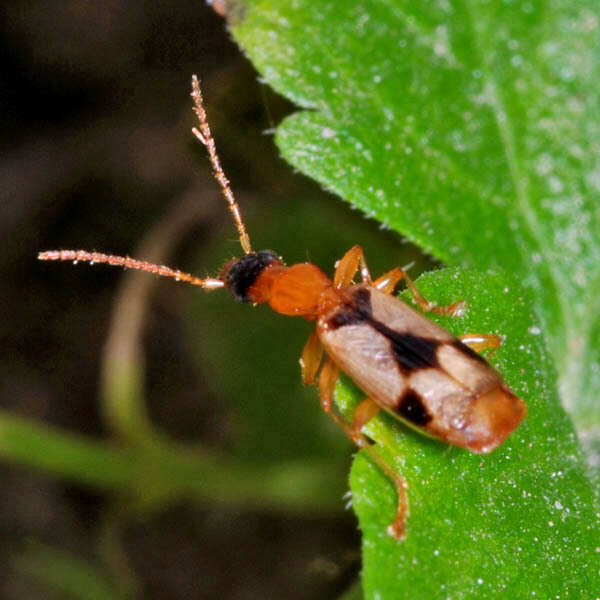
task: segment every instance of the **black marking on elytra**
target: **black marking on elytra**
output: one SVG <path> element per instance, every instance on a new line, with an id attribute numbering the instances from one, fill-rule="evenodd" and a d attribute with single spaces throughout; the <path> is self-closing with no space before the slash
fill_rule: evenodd
<path id="1" fill-rule="evenodd" d="M 363 322 L 366 320 L 364 316 L 352 310 L 352 307 L 342 306 L 328 321 L 328 327 L 331 329 L 335 329 L 349 325 L 355 325 Z"/>
<path id="2" fill-rule="evenodd" d="M 474 359 L 484 364 L 489 365 L 489 364 L 485 358 L 470 347 L 462 342 L 457 338 L 452 344 L 455 348 L 461 352 L 469 357 Z"/>
<path id="3" fill-rule="evenodd" d="M 360 288 L 353 294 L 351 302 L 343 304 L 337 311 L 328 321 L 329 328 L 336 329 L 343 326 L 360 324 L 372 320 L 372 309 L 370 295 L 370 290 L 366 288 Z"/>
<path id="4" fill-rule="evenodd" d="M 372 320 L 371 324 L 375 329 L 383 335 L 390 341 L 395 359 L 403 372 L 407 373 L 421 369 L 434 367 L 439 367 L 437 356 L 437 350 L 440 345 L 440 340 L 427 338 L 410 334 L 405 332 L 397 332 L 378 321 Z"/>
<path id="5" fill-rule="evenodd" d="M 237 301 L 246 302 L 250 302 L 248 292 L 262 271 L 271 264 L 280 260 L 276 254 L 269 250 L 261 250 L 263 251 L 249 253 L 243 256 L 239 259 L 230 267 L 225 279 L 225 283 Z"/>
<path id="6" fill-rule="evenodd" d="M 372 327 L 390 341 L 394 356 L 401 370 L 406 373 L 425 368 L 440 367 L 437 358 L 437 350 L 440 344 L 438 340 L 417 336 L 404 332 L 397 332 L 372 317 L 371 292 L 367 287 L 360 287 L 353 294 L 352 301 L 341 306 L 335 314 L 329 319 L 328 324 L 332 330 L 344 326 L 364 323 Z"/>
<path id="7" fill-rule="evenodd" d="M 397 413 L 402 417 L 411 423 L 420 426 L 424 426 L 432 420 L 432 416 L 428 412 L 420 396 L 414 390 L 407 390 L 399 399 Z"/>
<path id="8" fill-rule="evenodd" d="M 361 287 L 354 292 L 353 297 L 353 301 L 357 311 L 369 318 L 371 318 L 372 314 L 371 293 L 369 289 L 364 287 Z"/>

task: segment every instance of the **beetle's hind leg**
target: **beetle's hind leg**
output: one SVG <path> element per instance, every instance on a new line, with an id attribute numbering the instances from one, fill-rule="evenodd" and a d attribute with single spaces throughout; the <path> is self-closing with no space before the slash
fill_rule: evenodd
<path id="1" fill-rule="evenodd" d="M 352 424 L 348 423 L 342 416 L 332 409 L 332 403 L 335 386 L 339 375 L 339 369 L 332 360 L 327 360 L 319 377 L 319 389 L 322 408 L 342 429 L 346 434 L 358 447 L 367 451 L 372 460 L 376 463 L 395 485 L 397 491 L 398 501 L 396 517 L 394 521 L 388 528 L 388 533 L 400 541 L 405 538 L 404 524 L 408 514 L 407 483 L 378 453 L 373 444 L 361 433 L 362 427 L 374 417 L 380 410 L 377 404 L 372 399 L 367 398 L 360 403 L 354 414 Z"/>
<path id="2" fill-rule="evenodd" d="M 387 294 L 392 294 L 395 288 L 402 279 L 404 279 L 409 290 L 419 308 L 424 312 L 433 312 L 434 314 L 454 316 L 461 316 L 464 312 L 466 305 L 464 300 L 458 301 L 446 306 L 438 306 L 434 303 L 428 300 L 423 296 L 407 273 L 402 269 L 397 267 L 379 277 L 373 282 L 373 286 Z"/>
<path id="3" fill-rule="evenodd" d="M 404 527 L 408 512 L 407 483 L 378 453 L 374 445 L 370 444 L 362 446 L 355 441 L 359 438 L 365 439 L 361 432 L 362 428 L 373 418 L 380 412 L 380 408 L 375 401 L 367 396 L 359 405 L 354 412 L 352 426 L 353 439 L 359 447 L 363 447 L 368 452 L 370 456 L 394 484 L 396 488 L 398 501 L 396 517 L 393 523 L 389 525 L 387 530 L 389 535 L 399 540 L 404 539 L 405 535 Z"/>
<path id="4" fill-rule="evenodd" d="M 502 343 L 502 339 L 500 336 L 493 334 L 489 334 L 473 333 L 459 336 L 459 340 L 473 350 L 479 353 L 490 348 L 491 350 L 487 357 L 493 356 Z"/>

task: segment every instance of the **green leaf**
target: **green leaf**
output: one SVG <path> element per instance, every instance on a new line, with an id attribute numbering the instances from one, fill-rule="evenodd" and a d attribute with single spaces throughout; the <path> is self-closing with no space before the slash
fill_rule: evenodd
<path id="1" fill-rule="evenodd" d="M 507 340 L 492 361 L 527 404 L 529 416 L 503 446 L 489 456 L 478 456 L 417 435 L 384 416 L 368 426 L 386 458 L 408 480 L 411 509 L 406 543 L 399 544 L 384 534 L 394 515 L 396 499 L 392 484 L 361 454 L 355 462 L 350 485 L 363 534 L 365 598 L 487 598 L 501 594 L 507 597 L 593 597 L 599 587 L 596 547 L 600 547 L 593 491 L 572 423 L 558 402 L 557 379 L 563 402 L 587 444 L 589 466 L 599 465 L 600 412 L 597 408 L 600 385 L 600 137 L 597 6 L 586 0 L 575 4 L 560 0 L 518 2 L 488 1 L 420 3 L 388 0 L 318 3 L 301 0 L 250 0 L 235 2 L 233 33 L 270 86 L 307 110 L 290 115 L 277 129 L 277 144 L 289 162 L 367 214 L 404 235 L 447 264 L 484 272 L 505 270 L 505 274 L 437 273 L 418 281 L 424 292 L 441 305 L 465 296 L 471 306 L 465 318 L 444 325 L 456 332 L 497 332 Z M 347 379 L 338 388 L 337 401 L 350 411 L 362 395 Z"/>
<path id="2" fill-rule="evenodd" d="M 563 401 L 592 448 L 600 433 L 600 412 L 597 407 L 600 382 L 600 207 L 598 200 L 600 188 L 600 72 L 597 2 L 564 0 L 417 2 L 385 0 L 316 3 L 308 0 L 250 0 L 237 3 L 233 33 L 268 83 L 302 107 L 316 109 L 293 114 L 278 127 L 277 140 L 283 154 L 295 166 L 365 212 L 414 241 L 447 264 L 480 269 L 503 268 L 515 275 L 532 293 L 537 319 L 532 325 L 542 331 L 557 366 Z"/>
<path id="3" fill-rule="evenodd" d="M 365 539 L 363 546 L 363 582 L 366 598 L 488 598 L 500 593 L 507 598 L 550 598 L 560 591 L 562 597 L 587 597 L 600 587 L 596 550 L 599 540 L 592 488 L 585 476 L 585 466 L 572 424 L 560 404 L 556 392 L 554 370 L 540 335 L 530 329 L 536 321 L 531 311 L 529 295 L 521 292 L 517 283 L 497 275 L 447 270 L 429 274 L 418 279 L 419 289 L 429 298 L 444 304 L 463 297 L 470 307 L 462 319 L 435 318 L 455 334 L 486 331 L 501 334 L 506 339 L 491 361 L 518 395 L 527 401 L 528 417 L 499 449 L 488 455 L 477 455 L 419 435 L 386 416 L 369 425 L 369 435 L 382 446 L 385 457 L 407 481 L 410 512 L 407 522 L 407 539 L 401 544 L 387 536 L 386 528 L 394 519 L 396 498 L 392 484 L 362 454 L 354 464 L 351 477 L 354 504 Z M 363 396 L 346 384 L 338 390 L 343 405 L 350 408 Z"/>

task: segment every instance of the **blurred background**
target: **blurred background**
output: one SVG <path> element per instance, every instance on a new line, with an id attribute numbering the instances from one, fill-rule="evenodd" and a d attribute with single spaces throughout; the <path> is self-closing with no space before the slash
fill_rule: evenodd
<path id="1" fill-rule="evenodd" d="M 84 248 L 158 261 L 203 276 L 216 274 L 225 261 L 240 253 L 237 237 L 202 146 L 189 134 L 194 121 L 188 87 L 192 72 L 200 76 L 209 117 L 221 159 L 242 209 L 255 248 L 273 248 L 290 263 L 311 260 L 331 274 L 334 262 L 354 243 L 362 244 L 374 274 L 415 260 L 415 275 L 428 263 L 414 248 L 292 170 L 279 157 L 270 131 L 294 107 L 267 88 L 230 38 L 224 20 L 203 3 L 61 0 L 53 2 L 14 0 L 3 10 L 0 184 L 1 289 L 0 294 L 0 598 L 336 598 L 352 587 L 360 568 L 360 536 L 344 495 L 353 448 L 320 410 L 316 391 L 301 386 L 298 358 L 312 325 L 234 302 L 225 291 L 207 293 L 199 289 L 107 267 L 37 262 L 36 253 L 46 249 Z"/>

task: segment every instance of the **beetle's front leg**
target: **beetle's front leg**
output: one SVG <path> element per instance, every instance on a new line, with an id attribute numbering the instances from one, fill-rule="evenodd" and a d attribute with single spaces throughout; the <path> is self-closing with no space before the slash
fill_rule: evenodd
<path id="1" fill-rule="evenodd" d="M 354 245 L 336 264 L 336 270 L 334 276 L 334 284 L 336 288 L 345 289 L 351 284 L 356 273 L 360 268 L 361 276 L 363 283 L 371 285 L 372 281 L 370 272 L 368 268 L 362 247 L 358 245 Z"/>

